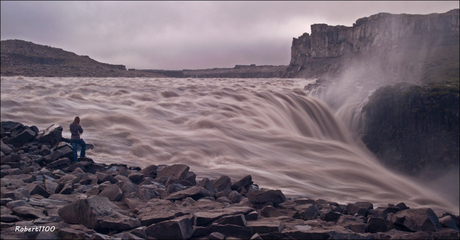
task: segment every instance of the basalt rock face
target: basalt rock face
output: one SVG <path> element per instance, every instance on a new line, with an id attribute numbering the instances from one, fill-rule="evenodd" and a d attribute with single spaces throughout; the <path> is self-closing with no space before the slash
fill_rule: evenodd
<path id="1" fill-rule="evenodd" d="M 397 66 L 399 62 L 408 60 L 422 63 L 424 57 L 431 52 L 432 48 L 450 45 L 458 45 L 459 35 L 459 10 L 455 9 L 446 13 L 440 14 L 419 15 L 397 14 L 382 13 L 359 19 L 351 27 L 341 26 L 331 26 L 324 24 L 315 24 L 311 26 L 311 34 L 305 33 L 301 36 L 293 39 L 291 50 L 291 60 L 285 76 L 290 77 L 320 77 L 327 73 L 334 75 L 339 74 L 349 66 L 350 60 L 357 58 L 371 58 L 378 59 L 386 66 L 382 66 L 387 73 L 391 73 Z M 404 59 L 415 54 L 410 51 L 415 51 L 418 59 Z M 405 69 L 408 76 L 413 69 Z M 417 67 L 417 63 L 409 68 Z M 407 52 L 410 55 L 404 56 Z M 420 49 L 429 49 L 423 51 Z"/>
<path id="2" fill-rule="evenodd" d="M 420 174 L 422 170 L 428 170 L 435 175 L 437 170 L 446 169 L 454 167 L 458 168 L 459 162 L 459 85 L 453 85 L 432 84 L 428 86 L 416 86 L 402 83 L 392 86 L 382 87 L 371 96 L 368 103 L 363 109 L 363 113 L 366 119 L 366 126 L 362 140 L 371 151 L 388 167 L 400 171 L 414 175 Z M 423 177 L 428 179 L 434 176 L 426 173 Z"/>

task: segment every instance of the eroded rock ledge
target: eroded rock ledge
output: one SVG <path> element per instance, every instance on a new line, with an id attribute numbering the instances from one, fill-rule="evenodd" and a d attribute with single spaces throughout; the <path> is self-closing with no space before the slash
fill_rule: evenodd
<path id="1" fill-rule="evenodd" d="M 42 131 L 33 126 L 26 126 L 17 122 L 2 122 L 1 133 L 1 239 L 233 239 L 406 239 L 410 238 L 433 239 L 459 238 L 459 216 L 447 213 L 437 216 L 430 208 L 412 209 L 401 203 L 375 208 L 368 202 L 357 202 L 344 205 L 320 199 L 315 200 L 306 198 L 289 199 L 279 190 L 263 189 L 254 184 L 250 175 L 235 181 L 224 175 L 216 179 L 204 178 L 198 181 L 188 166 L 181 164 L 167 165 L 152 165 L 142 168 L 120 164 L 99 164 L 88 158 L 74 162 L 68 140 L 62 137 L 62 126 L 55 124 Z"/>

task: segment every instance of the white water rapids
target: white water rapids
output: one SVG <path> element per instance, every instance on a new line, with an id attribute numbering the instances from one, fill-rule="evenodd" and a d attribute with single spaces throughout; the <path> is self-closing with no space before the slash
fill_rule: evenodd
<path id="1" fill-rule="evenodd" d="M 263 188 L 281 189 L 288 196 L 305 196 L 315 199 L 320 198 L 344 204 L 359 201 L 370 201 L 376 206 L 385 206 L 389 203 L 405 202 L 409 207 L 426 207 L 458 213 L 458 203 L 449 202 L 436 193 L 404 177 L 389 171 L 380 165 L 375 158 L 335 115 L 326 104 L 315 98 L 307 96 L 302 89 L 310 81 L 303 79 L 234 79 L 126 78 L 85 78 L 1 77 L 1 121 L 19 121 L 26 125 L 35 125 L 41 130 L 56 122 L 64 127 L 63 137 L 70 138 L 68 126 L 76 115 L 80 116 L 84 132 L 81 137 L 87 142 L 96 144 L 96 148 L 88 152 L 88 157 L 102 163 L 118 163 L 142 167 L 150 165 L 181 163 L 189 166 L 199 179 L 206 177 L 215 178 L 226 174 L 234 181 L 251 174 L 254 182 Z"/>

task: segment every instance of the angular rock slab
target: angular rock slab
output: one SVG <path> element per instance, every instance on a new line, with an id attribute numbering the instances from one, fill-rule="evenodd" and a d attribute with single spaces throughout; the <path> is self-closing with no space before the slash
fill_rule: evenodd
<path id="1" fill-rule="evenodd" d="M 371 209 L 373 209 L 373 204 L 369 202 L 356 202 L 355 204 L 351 204 L 351 203 L 347 205 L 347 212 L 349 215 L 353 215 L 357 214 L 363 216 L 367 216 L 368 211 Z"/>
<path id="2" fill-rule="evenodd" d="M 92 229 L 97 228 L 105 228 L 119 230 L 125 230 L 141 226 L 140 221 L 136 219 L 126 216 L 117 211 L 114 206 L 107 197 L 94 196 L 89 198 L 77 200 L 68 205 L 65 206 L 58 211 L 59 216 L 67 223 L 78 224 L 82 224 L 87 227 Z"/>
<path id="3" fill-rule="evenodd" d="M 252 209 L 254 208 L 246 207 L 230 207 L 228 208 L 220 209 L 216 209 L 207 211 L 197 212 L 194 213 L 195 219 L 194 219 L 196 227 L 197 226 L 206 226 L 210 223 L 224 216 L 242 214 L 246 214 L 254 210 Z"/>
<path id="4" fill-rule="evenodd" d="M 240 226 L 245 227 L 247 226 L 247 222 L 245 216 L 242 214 L 239 214 L 235 215 L 225 216 L 217 220 L 216 223 L 221 224 L 227 224 L 236 225 Z"/>
<path id="5" fill-rule="evenodd" d="M 192 222 L 187 218 L 185 217 L 181 219 L 176 219 L 162 222 L 148 226 L 145 230 L 146 235 L 158 239 L 187 239 L 191 237 L 193 233 L 193 227 Z"/>
<path id="6" fill-rule="evenodd" d="M 265 234 L 263 233 L 281 232 L 284 228 L 285 227 L 284 223 L 280 221 L 275 218 L 266 218 L 261 220 L 255 221 L 249 221 L 247 225 L 247 226 L 252 228 L 254 233 Z"/>
<path id="7" fill-rule="evenodd" d="M 178 212 L 176 211 L 172 211 L 164 212 L 166 211 L 162 211 L 158 212 L 151 212 L 144 215 L 140 218 L 141 224 L 144 226 L 148 226 L 152 224 L 157 223 L 175 218 L 178 214 Z"/>
<path id="8" fill-rule="evenodd" d="M 172 177 L 176 178 L 180 180 L 185 180 L 188 172 L 189 170 L 189 166 L 182 164 L 176 164 L 169 166 L 165 167 L 158 173 L 156 177 L 158 178 L 165 177 Z"/>
<path id="9" fill-rule="evenodd" d="M 100 192 L 98 196 L 102 197 L 106 197 L 111 201 L 118 201 L 122 198 L 123 194 L 122 190 L 116 185 L 114 184 L 112 185 L 107 187 L 101 192 Z"/>
<path id="10" fill-rule="evenodd" d="M 248 175 L 246 176 L 240 180 L 233 184 L 232 183 L 231 189 L 233 190 L 237 190 L 243 187 L 245 187 L 253 183 L 251 175 Z"/>
<path id="11" fill-rule="evenodd" d="M 295 218 L 299 218 L 305 220 L 313 220 L 317 218 L 320 215 L 319 210 L 317 206 L 313 204 L 306 204 L 304 205 L 300 205 L 295 207 L 295 210 L 299 213 L 294 216 Z"/>
<path id="12" fill-rule="evenodd" d="M 252 192 L 248 193 L 248 198 L 251 203 L 254 203 L 261 204 L 269 202 L 276 203 L 281 203 L 287 200 L 283 193 L 279 190 L 257 190 Z"/>
<path id="13" fill-rule="evenodd" d="M 166 198 L 168 200 L 180 200 L 185 198 L 190 197 L 195 200 L 197 200 L 204 197 L 213 197 L 213 194 L 209 191 L 204 188 L 196 186 L 189 188 L 184 190 L 173 193 Z"/>
<path id="14" fill-rule="evenodd" d="M 231 183 L 231 179 L 227 176 L 223 175 L 216 179 L 213 185 L 217 193 L 218 192 L 219 192 L 227 190 L 227 189 L 230 190 L 232 184 Z"/>
<path id="15" fill-rule="evenodd" d="M 43 131 L 39 132 L 37 136 L 37 140 L 40 142 L 51 143 L 49 144 L 54 145 L 62 140 L 62 133 L 63 129 L 61 125 L 57 124 L 53 124 L 47 128 Z"/>
<path id="16" fill-rule="evenodd" d="M 10 154 L 13 150 L 7 145 L 2 141 L 0 141 L 1 147 L 1 152 L 2 152 L 7 155 Z"/>
<path id="17" fill-rule="evenodd" d="M 8 142 L 16 147 L 19 147 L 28 142 L 32 140 L 36 135 L 36 133 L 30 129 L 27 128 L 25 129 L 17 135 L 13 137 Z"/>
<path id="18" fill-rule="evenodd" d="M 365 229 L 365 232 L 375 233 L 380 232 L 384 232 L 388 231 L 388 225 L 386 220 L 382 218 L 370 217 L 368 220 L 368 222 Z"/>
<path id="19" fill-rule="evenodd" d="M 436 232 L 437 230 L 442 228 L 437 216 L 431 208 L 421 208 L 419 209 L 409 209 L 403 210 L 398 212 L 393 215 L 390 214 L 388 217 L 390 221 L 397 229 L 405 231 L 412 231 L 416 232 L 419 231 L 423 231 Z"/>
<path id="20" fill-rule="evenodd" d="M 337 213 L 329 210 L 327 211 L 323 211 L 320 216 L 321 220 L 329 222 L 330 221 L 335 221 L 335 223 L 338 219 L 339 221 L 340 215 L 341 217 L 340 213 Z"/>
<path id="21" fill-rule="evenodd" d="M 208 233 L 218 232 L 221 233 L 227 237 L 232 237 L 244 239 L 249 239 L 252 237 L 253 233 L 253 229 L 250 227 L 244 227 L 236 225 L 227 224 L 221 225 L 223 224 L 213 223 L 210 227 L 208 231 Z"/>
<path id="22" fill-rule="evenodd" d="M 33 184 L 29 184 L 28 188 L 30 195 L 38 194 L 46 198 L 48 198 L 51 194 L 42 186 L 38 184 L 32 183 Z"/>
<path id="23" fill-rule="evenodd" d="M 25 206 L 19 206 L 12 209 L 15 214 L 21 217 L 31 218 L 29 217 L 35 218 L 46 217 L 46 215 L 44 214 L 42 209 L 33 207 Z"/>

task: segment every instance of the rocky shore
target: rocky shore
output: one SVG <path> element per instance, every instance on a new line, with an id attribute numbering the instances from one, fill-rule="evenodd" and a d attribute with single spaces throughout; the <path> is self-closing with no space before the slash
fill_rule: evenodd
<path id="1" fill-rule="evenodd" d="M 250 175 L 235 181 L 224 175 L 216 179 L 203 178 L 198 181 L 196 175 L 184 164 L 167 165 L 151 165 L 144 168 L 118 164 L 100 164 L 87 157 L 74 163 L 69 139 L 62 138 L 63 127 L 55 123 L 43 131 L 34 126 L 26 126 L 18 122 L 4 121 L 1 127 L 1 239 L 459 239 L 459 216 L 449 213 L 436 214 L 429 208 L 411 208 L 403 203 L 391 204 L 386 207 L 375 207 L 369 202 L 357 202 L 344 205 L 322 199 L 288 198 L 279 190 L 264 189 L 254 184 Z"/>

